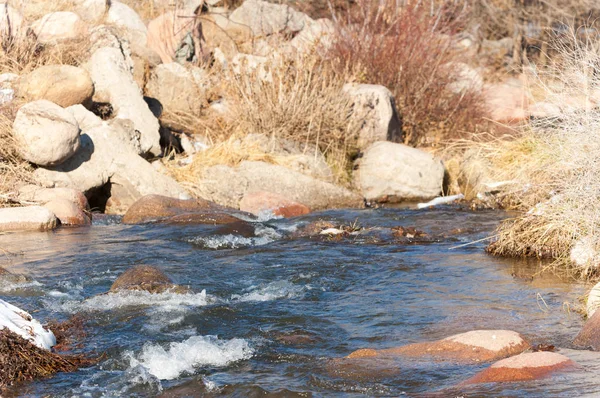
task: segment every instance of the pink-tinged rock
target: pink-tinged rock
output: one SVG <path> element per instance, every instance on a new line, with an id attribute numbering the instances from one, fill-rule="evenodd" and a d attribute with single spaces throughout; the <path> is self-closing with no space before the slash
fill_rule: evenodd
<path id="1" fill-rule="evenodd" d="M 573 343 L 577 346 L 589 349 L 596 351 L 600 351 L 600 311 L 595 311 L 591 317 L 587 320 L 582 329 L 576 337 Z"/>
<path id="2" fill-rule="evenodd" d="M 46 231 L 56 228 L 58 221 L 54 214 L 49 209 L 39 206 L 28 206 L 26 207 L 17 207 L 0 209 L 0 232 L 13 231 Z"/>
<path id="3" fill-rule="evenodd" d="M 240 210 L 251 213 L 257 216 L 262 213 L 269 212 L 276 216 L 284 217 L 286 218 L 299 216 L 311 213 L 308 207 L 300 203 L 288 199 L 284 196 L 269 192 L 263 191 L 257 192 L 247 193 L 240 202 Z"/>
<path id="4" fill-rule="evenodd" d="M 529 100 L 524 84 L 520 79 L 510 79 L 502 83 L 488 85 L 484 88 L 484 92 L 486 99 L 486 104 L 491 113 L 491 119 L 499 123 L 514 124 L 526 120 L 529 114 L 528 110 Z"/>
<path id="5" fill-rule="evenodd" d="M 91 225 L 91 219 L 80 208 L 76 203 L 66 199 L 57 198 L 48 202 L 43 206 L 53 212 L 55 216 L 59 219 L 62 225 L 80 226 L 87 225 Z"/>
<path id="6" fill-rule="evenodd" d="M 513 382 L 535 380 L 541 379 L 549 376 L 556 372 L 576 368 L 577 364 L 566 356 L 556 353 L 544 351 L 539 352 L 525 353 L 498 361 L 462 384 L 470 384 L 500 382 Z"/>
<path id="7" fill-rule="evenodd" d="M 35 202 L 43 205 L 51 201 L 58 199 L 62 199 L 70 201 L 74 203 L 83 211 L 89 211 L 90 209 L 88 201 L 85 195 L 80 191 L 70 188 L 45 188 L 33 185 L 26 185 L 18 189 L 18 198 L 20 201 Z"/>
<path id="8" fill-rule="evenodd" d="M 529 348 L 529 343 L 517 332 L 505 330 L 477 330 L 451 336 L 441 340 L 430 342 L 412 344 L 404 346 L 380 350 L 370 349 L 361 349 L 350 354 L 347 358 L 368 358 L 394 356 L 417 357 L 432 357 L 442 360 L 449 360 L 465 362 L 477 362 L 492 361 L 518 354 Z"/>

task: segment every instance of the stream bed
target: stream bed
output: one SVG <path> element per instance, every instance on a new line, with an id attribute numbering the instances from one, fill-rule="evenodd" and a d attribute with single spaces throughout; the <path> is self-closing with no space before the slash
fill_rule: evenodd
<path id="1" fill-rule="evenodd" d="M 11 272 L 29 275 L 34 281 L 22 286 L 0 286 L 0 297 L 30 312 L 42 322 L 52 319 L 65 320 L 76 314 L 85 320 L 87 335 L 75 352 L 102 355 L 98 365 L 19 386 L 7 391 L 6 396 L 109 397 L 177 397 L 192 396 L 279 397 L 426 396 L 503 397 L 600 396 L 600 353 L 573 350 L 571 343 L 584 321 L 576 310 L 587 287 L 583 284 L 568 282 L 546 273 L 538 274 L 538 262 L 495 258 L 484 254 L 485 241 L 464 245 L 489 236 L 506 213 L 488 211 L 473 212 L 449 206 L 426 210 L 395 208 L 321 212 L 298 218 L 255 222 L 256 237 L 222 233 L 222 229 L 207 225 L 122 225 L 117 218 L 102 217 L 90 228 L 60 229 L 53 232 L 0 235 L 0 246 L 4 251 L 0 264 Z M 507 329 L 519 332 L 535 344 L 550 344 L 583 366 L 580 370 L 533 382 L 456 386 L 490 364 L 472 365 L 415 360 L 398 362 L 392 369 L 344 377 L 332 370 L 332 358 L 343 357 L 360 348 L 384 348 L 433 340 L 476 329 Z M 116 278 L 127 269 L 138 264 L 156 265 L 178 284 L 189 286 L 194 292 L 182 295 L 133 292 L 105 295 Z M 290 237 L 303 224 L 322 219 L 345 225 L 360 225 L 374 230 L 342 238 Z M 410 225 L 426 232 L 432 239 L 422 241 L 401 240 L 379 234 L 378 229 Z"/>

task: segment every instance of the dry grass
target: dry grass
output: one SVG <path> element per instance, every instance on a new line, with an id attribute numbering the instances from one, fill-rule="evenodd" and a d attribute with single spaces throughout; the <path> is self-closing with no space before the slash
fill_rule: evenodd
<path id="1" fill-rule="evenodd" d="M 454 66 L 463 60 L 463 56 L 456 49 L 454 35 L 463 25 L 461 9 L 449 6 L 452 2 L 446 2 L 432 11 L 429 2 L 410 2 L 404 7 L 398 9 L 396 0 L 357 0 L 357 5 L 349 13 L 336 15 L 334 19 L 337 31 L 335 42 L 329 54 L 339 71 L 352 70 L 361 82 L 384 85 L 392 91 L 403 116 L 403 127 L 405 134 L 405 143 L 413 145 L 433 144 L 446 139 L 459 137 L 463 134 L 475 131 L 485 115 L 484 100 L 478 87 L 467 87 L 459 92 L 453 91 L 452 86 L 460 76 L 460 70 Z"/>
<path id="2" fill-rule="evenodd" d="M 32 175 L 33 169 L 31 165 L 20 157 L 17 150 L 17 144 L 12 134 L 12 125 L 16 112 L 16 107 L 0 107 L 0 207 L 9 204 L 11 195 L 20 183 L 31 183 L 33 180 Z"/>
<path id="3" fill-rule="evenodd" d="M 353 152 L 358 129 L 351 120 L 352 101 L 342 93 L 344 77 L 333 72 L 326 63 L 316 58 L 274 61 L 268 65 L 266 76 L 262 70 L 238 74 L 230 70 L 222 77 L 223 87 L 229 110 L 228 117 L 205 117 L 195 130 L 210 138 L 216 145 L 196 156 L 192 164 L 173 172 L 179 180 L 198 180 L 204 168 L 217 164 L 235 165 L 244 160 L 260 160 L 278 164 L 285 163 L 284 158 L 276 153 L 266 153 L 260 148 L 242 144 L 237 140 L 249 134 L 259 134 L 274 140 L 287 140 L 295 142 L 301 150 L 308 154 L 314 154 L 316 148 L 324 154 L 339 183 L 349 183 L 350 156 Z"/>
<path id="4" fill-rule="evenodd" d="M 584 103 L 595 104 L 600 97 L 600 76 L 597 69 L 600 64 L 600 50 L 595 42 L 579 42 L 573 39 L 569 45 L 558 47 L 561 55 L 548 71 L 538 73 L 538 81 L 546 93 L 546 101 L 555 105 L 559 112 L 557 116 L 533 121 L 529 127 L 511 140 L 499 140 L 489 143 L 476 143 L 471 146 L 478 151 L 480 157 L 488 162 L 492 171 L 491 179 L 495 181 L 510 179 L 514 182 L 506 187 L 501 194 L 511 206 L 523 212 L 520 216 L 506 221 L 499 227 L 495 241 L 488 247 L 491 253 L 500 255 L 549 257 L 555 259 L 552 268 L 570 276 L 595 277 L 599 275 L 600 255 L 600 165 L 600 109 L 595 105 L 585 107 Z M 572 32 L 571 37 L 576 38 L 578 32 Z"/>
<path id="5" fill-rule="evenodd" d="M 28 35 L 11 38 L 5 38 L 0 44 L 0 70 L 3 73 L 15 73 L 21 75 L 29 72 L 44 65 L 57 64 L 71 65 L 78 66 L 89 57 L 90 42 L 88 37 L 83 37 L 76 40 L 66 41 L 52 45 L 46 45 L 38 42 L 33 35 Z"/>

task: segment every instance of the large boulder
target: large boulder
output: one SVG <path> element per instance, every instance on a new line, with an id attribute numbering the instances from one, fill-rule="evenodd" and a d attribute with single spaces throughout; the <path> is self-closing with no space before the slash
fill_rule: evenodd
<path id="1" fill-rule="evenodd" d="M 81 138 L 81 147 L 73 157 L 59 166 L 50 168 L 40 168 L 34 171 L 34 176 L 39 184 L 45 187 L 64 187 L 76 189 L 89 194 L 93 189 L 102 187 L 114 178 L 125 180 L 134 188 L 138 198 L 150 194 L 160 194 L 180 198 L 189 198 L 189 194 L 170 177 L 156 171 L 150 163 L 138 155 L 140 146 L 139 137 L 131 122 L 124 119 L 118 119 L 107 122 L 101 120 L 81 106 L 77 105 L 69 108 L 84 129 Z"/>
<path id="2" fill-rule="evenodd" d="M 303 13 L 295 10 L 287 5 L 279 4 L 273 4 L 266 1 L 258 0 L 246 0 L 240 7 L 233 11 L 229 18 L 232 23 L 243 26 L 249 26 L 255 36 L 266 36 L 279 33 L 293 33 L 300 32 L 311 19 Z"/>
<path id="3" fill-rule="evenodd" d="M 122 291 L 146 291 L 150 293 L 157 294 L 163 293 L 167 291 L 171 291 L 175 293 L 188 293 L 190 289 L 174 284 L 171 279 L 156 267 L 144 265 L 140 265 L 129 269 L 117 278 L 110 288 L 111 293 Z"/>
<path id="4" fill-rule="evenodd" d="M 344 86 L 343 91 L 349 95 L 353 101 L 353 114 L 352 112 L 353 123 L 358 123 L 358 135 L 357 144 L 358 148 L 363 150 L 372 144 L 378 141 L 390 141 L 400 143 L 403 138 L 401 119 L 397 111 L 393 94 L 386 87 L 378 85 L 362 84 L 350 84 Z"/>
<path id="5" fill-rule="evenodd" d="M 26 207 L 20 207 L 4 208 L 0 209 L 0 232 L 13 231 L 45 231 L 54 229 L 57 225 L 57 219 L 53 213 L 48 209 L 40 206 L 28 206 Z"/>
<path id="6" fill-rule="evenodd" d="M 240 210 L 254 214 L 256 216 L 261 216 L 265 214 L 270 214 L 281 217 L 294 217 L 304 215 L 310 213 L 310 209 L 306 206 L 302 204 L 288 199 L 284 196 L 265 191 L 248 193 L 240 200 Z"/>
<path id="7" fill-rule="evenodd" d="M 439 196 L 442 190 L 445 170 L 441 161 L 437 160 L 429 153 L 401 144 L 379 141 L 368 147 L 359 163 L 359 167 L 355 177 L 355 183 L 365 198 L 370 201 L 395 202 L 406 200 L 412 201 L 417 200 L 429 199 Z"/>
<path id="8" fill-rule="evenodd" d="M 170 128 L 178 129 L 177 123 L 172 120 L 174 116 L 184 114 L 199 115 L 206 95 L 205 94 L 208 82 L 205 71 L 197 67 L 186 67 L 178 63 L 173 62 L 171 63 L 158 65 L 152 72 L 145 88 L 145 92 L 146 96 L 158 100 L 162 106 L 163 114 L 162 120 L 163 124 Z M 174 120 L 178 120 L 175 116 Z"/>
<path id="9" fill-rule="evenodd" d="M 240 218 L 236 216 L 232 213 L 236 213 L 234 209 L 228 209 L 211 202 L 201 199 L 182 200 L 156 195 L 148 195 L 138 200 L 129 208 L 122 221 L 126 224 L 136 224 L 154 222 L 189 223 L 194 224 L 225 224 L 239 222 Z M 250 215 L 245 214 L 246 217 Z"/>
<path id="10" fill-rule="evenodd" d="M 40 19 L 34 22 L 31 27 L 40 43 L 53 43 L 59 41 L 79 38 L 85 35 L 87 31 L 87 26 L 79 16 L 75 13 L 67 11 L 60 11 L 47 14 Z"/>
<path id="11" fill-rule="evenodd" d="M 358 350 L 350 354 L 347 358 L 354 359 L 393 356 L 418 357 L 433 357 L 438 359 L 465 362 L 472 362 L 493 361 L 521 353 L 530 347 L 529 343 L 518 333 L 506 330 L 476 330 L 448 337 L 437 341 L 411 344 L 404 346 L 380 350 L 368 349 Z"/>
<path id="12" fill-rule="evenodd" d="M 88 69 L 95 86 L 95 92 L 94 99 L 100 102 L 106 102 L 110 103 L 117 118 L 131 120 L 134 124 L 136 130 L 140 132 L 141 153 L 160 154 L 160 145 L 159 122 L 149 108 L 143 97 L 141 90 L 134 80 L 130 62 L 120 49 L 112 47 L 103 47 L 94 51 L 88 64 Z"/>
<path id="13" fill-rule="evenodd" d="M 79 226 L 91 225 L 91 219 L 77 204 L 69 200 L 59 198 L 50 201 L 45 204 L 44 207 L 50 210 L 58 219 L 62 225 Z"/>
<path id="14" fill-rule="evenodd" d="M 77 67 L 66 65 L 46 65 L 36 69 L 19 80 L 17 94 L 26 100 L 31 101 L 44 99 L 52 102 L 62 107 L 85 103 L 91 100 L 94 90 L 94 85 L 87 71 Z"/>
<path id="15" fill-rule="evenodd" d="M 20 154 L 27 160 L 40 166 L 53 166 L 63 163 L 74 155 L 80 147 L 80 130 L 77 121 L 70 112 L 47 100 L 39 100 L 27 104 L 20 108 L 13 124 L 13 130 Z"/>
<path id="16" fill-rule="evenodd" d="M 513 382 L 537 380 L 547 377 L 558 371 L 563 371 L 577 367 L 577 364 L 566 356 L 554 352 L 540 351 L 542 352 L 525 353 L 498 361 L 465 382 L 462 384 L 492 383 L 490 382 Z"/>
<path id="17" fill-rule="evenodd" d="M 109 24 L 114 25 L 121 29 L 124 33 L 125 37 L 131 42 L 142 46 L 146 45 L 148 32 L 145 24 L 135 10 L 134 10 L 125 4 L 115 0 L 111 0 L 109 8 L 104 21 Z"/>
<path id="18" fill-rule="evenodd" d="M 257 161 L 243 161 L 240 165 L 234 168 L 222 165 L 214 166 L 205 170 L 203 177 L 198 183 L 198 188 L 203 197 L 223 205 L 238 208 L 241 200 L 247 193 L 266 191 L 283 196 L 291 200 L 305 205 L 314 210 L 347 207 L 354 208 L 363 206 L 362 197 L 342 187 L 313 178 L 285 167 Z"/>
<path id="19" fill-rule="evenodd" d="M 98 22 L 103 19 L 108 11 L 110 4 L 108 0 L 74 0 L 74 6 L 75 11 L 84 21 L 94 23 Z"/>

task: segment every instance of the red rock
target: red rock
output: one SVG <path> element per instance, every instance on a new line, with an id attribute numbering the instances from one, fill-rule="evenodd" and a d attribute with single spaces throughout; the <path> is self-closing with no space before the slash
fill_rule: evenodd
<path id="1" fill-rule="evenodd" d="M 542 351 L 541 352 L 525 353 L 498 361 L 462 384 L 490 383 L 491 382 L 512 382 L 533 380 L 537 380 L 549 376 L 555 372 L 571 368 L 575 368 L 577 364 L 566 356 L 552 352 Z"/>
<path id="2" fill-rule="evenodd" d="M 587 320 L 582 329 L 576 337 L 573 344 L 577 346 L 588 348 L 594 351 L 600 351 L 600 311 L 597 311 Z"/>
<path id="3" fill-rule="evenodd" d="M 52 200 L 44 205 L 44 207 L 50 210 L 60 220 L 61 224 L 66 225 L 78 226 L 87 225 L 91 225 L 91 218 L 83 211 L 80 208 L 76 203 L 65 199 L 58 198 Z"/>
<path id="4" fill-rule="evenodd" d="M 148 195 L 141 198 L 132 205 L 124 216 L 122 222 L 126 224 L 137 224 L 153 222 L 163 222 L 197 224 L 226 224 L 240 221 L 240 219 L 233 214 L 236 210 L 221 206 L 209 201 L 201 199 L 182 200 L 158 195 Z"/>
<path id="5" fill-rule="evenodd" d="M 155 294 L 167 291 L 171 291 L 182 294 L 189 293 L 189 289 L 185 287 L 174 284 L 171 279 L 156 267 L 144 265 L 140 265 L 129 269 L 117 278 L 110 288 L 110 292 L 116 292 L 124 290 L 146 291 Z"/>
<path id="6" fill-rule="evenodd" d="M 516 332 L 504 330 L 478 330 L 451 336 L 441 340 L 430 342 L 412 344 L 404 346 L 381 350 L 367 349 L 358 350 L 350 354 L 347 358 L 367 358 L 392 356 L 421 357 L 431 356 L 441 360 L 449 360 L 465 362 L 471 362 L 492 361 L 518 354 L 529 348 L 529 344 Z"/>
<path id="7" fill-rule="evenodd" d="M 275 216 L 279 216 L 287 218 L 299 216 L 311 213 L 308 207 L 300 203 L 288 199 L 284 196 L 269 192 L 263 191 L 257 192 L 247 193 L 240 202 L 240 210 L 251 213 L 257 216 L 261 213 L 266 212 L 272 212 Z"/>

